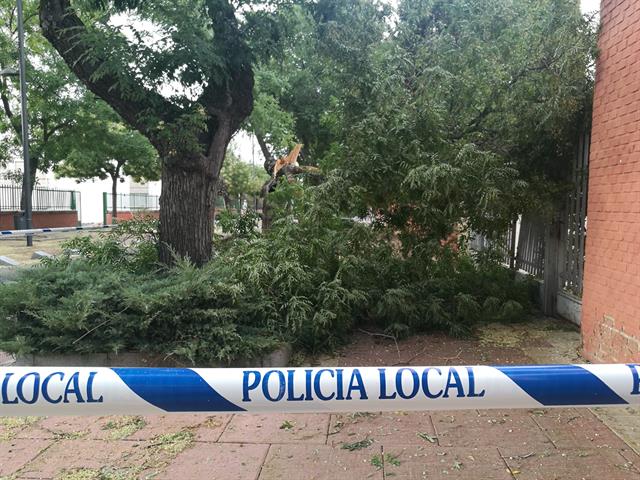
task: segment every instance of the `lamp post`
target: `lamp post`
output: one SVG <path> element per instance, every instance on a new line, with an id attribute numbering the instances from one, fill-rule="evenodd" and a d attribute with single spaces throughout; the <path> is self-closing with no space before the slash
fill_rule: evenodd
<path id="1" fill-rule="evenodd" d="M 17 13 L 19 56 L 20 90 L 21 102 L 21 123 L 22 143 L 24 167 L 23 168 L 23 188 L 26 192 L 24 210 L 24 229 L 32 229 L 32 208 L 31 185 L 30 163 L 29 150 L 29 129 L 27 113 L 26 71 L 25 52 L 25 43 L 23 9 L 23 4 L 22 0 L 17 0 Z M 33 240 L 32 235 L 27 235 L 27 246 L 32 246 Z"/>

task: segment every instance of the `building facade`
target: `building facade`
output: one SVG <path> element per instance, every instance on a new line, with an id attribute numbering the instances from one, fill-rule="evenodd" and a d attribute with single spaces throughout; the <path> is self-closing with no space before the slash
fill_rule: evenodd
<path id="1" fill-rule="evenodd" d="M 581 329 L 583 336 L 584 354 L 589 360 L 601 362 L 640 362 L 640 0 L 602 0 L 600 12 L 601 20 L 601 33 L 599 39 L 599 57 L 597 61 L 589 168 L 588 229 L 586 251 Z"/>

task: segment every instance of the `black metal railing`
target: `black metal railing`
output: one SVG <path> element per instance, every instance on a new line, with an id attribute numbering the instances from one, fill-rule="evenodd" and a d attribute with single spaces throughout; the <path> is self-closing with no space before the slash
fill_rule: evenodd
<path id="1" fill-rule="evenodd" d="M 32 193 L 32 211 L 78 211 L 80 202 L 80 192 L 69 190 L 64 190 L 35 187 Z M 14 185 L 0 185 L 0 211 L 6 212 L 21 211 L 21 202 L 22 190 L 20 186 Z"/>

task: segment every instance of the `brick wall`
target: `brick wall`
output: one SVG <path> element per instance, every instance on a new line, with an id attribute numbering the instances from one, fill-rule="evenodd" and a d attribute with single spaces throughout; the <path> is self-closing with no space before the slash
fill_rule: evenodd
<path id="1" fill-rule="evenodd" d="M 32 212 L 32 224 L 33 228 L 64 227 L 74 227 L 78 225 L 78 216 L 77 211 L 48 211 L 46 212 Z M 0 230 L 14 230 L 14 214 L 18 212 L 0 212 Z"/>
<path id="2" fill-rule="evenodd" d="M 150 217 L 154 218 L 159 219 L 159 211 L 139 211 L 135 212 L 127 211 L 117 211 L 117 220 L 121 222 L 127 220 L 131 220 L 135 218 Z M 106 221 L 107 225 L 112 225 L 112 214 L 109 212 L 107 212 L 106 217 Z"/>
<path id="3" fill-rule="evenodd" d="M 603 362 L 640 362 L 640 32 L 640 0 L 602 0 L 601 7 L 602 30 L 599 40 L 600 55 L 597 62 L 589 174 L 588 223 L 583 300 L 582 327 L 584 353 L 590 360 Z"/>

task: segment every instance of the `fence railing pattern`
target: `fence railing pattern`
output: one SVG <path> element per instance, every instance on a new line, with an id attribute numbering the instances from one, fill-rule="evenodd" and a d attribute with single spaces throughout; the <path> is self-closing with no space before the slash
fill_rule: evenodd
<path id="1" fill-rule="evenodd" d="M 497 251 L 503 264 L 511 268 L 524 271 L 538 278 L 542 278 L 544 271 L 545 227 L 543 220 L 527 215 L 523 215 L 518 218 L 503 235 L 492 241 L 479 234 L 473 234 L 469 247 L 473 250 L 482 251 L 492 247 Z"/>
<path id="2" fill-rule="evenodd" d="M 528 215 L 524 215 L 520 218 L 519 225 L 519 234 L 515 266 L 517 269 L 522 270 L 538 278 L 542 278 L 544 271 L 545 231 L 545 224 L 541 219 Z"/>
<path id="3" fill-rule="evenodd" d="M 220 195 L 217 199 L 216 208 L 226 208 L 238 211 L 246 208 L 250 210 L 255 210 L 257 211 L 262 210 L 262 205 L 263 201 L 261 197 L 256 195 L 240 195 L 236 196 L 228 196 L 228 204 Z"/>
<path id="4" fill-rule="evenodd" d="M 32 193 L 32 211 L 75 211 L 79 210 L 80 198 L 80 192 L 69 190 L 49 189 L 47 188 L 35 187 Z M 22 190 L 20 186 L 14 185 L 0 185 L 0 211 L 6 212 L 17 211 L 21 211 L 21 202 Z"/>
<path id="5" fill-rule="evenodd" d="M 160 209 L 159 201 L 160 197 L 143 193 L 135 193 L 131 194 L 116 194 L 116 206 L 118 211 L 156 211 Z M 113 194 L 104 191 L 103 196 L 104 207 L 107 211 L 111 211 L 113 203 Z"/>
<path id="6" fill-rule="evenodd" d="M 562 225 L 561 240 L 564 249 L 560 277 L 560 288 L 580 297 L 582 295 L 585 246 L 587 231 L 587 206 L 588 172 L 590 137 L 590 133 L 586 132 L 581 136 L 574 159 L 572 174 L 573 191 L 567 196 L 566 219 L 566 225 Z"/>

